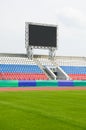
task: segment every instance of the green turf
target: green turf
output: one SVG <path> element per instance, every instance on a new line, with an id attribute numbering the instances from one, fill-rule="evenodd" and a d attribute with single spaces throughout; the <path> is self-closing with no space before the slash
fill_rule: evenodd
<path id="1" fill-rule="evenodd" d="M 24 92 L 26 91 L 22 92 L 0 92 L 0 130 L 86 130 L 86 91 L 30 91 Z"/>

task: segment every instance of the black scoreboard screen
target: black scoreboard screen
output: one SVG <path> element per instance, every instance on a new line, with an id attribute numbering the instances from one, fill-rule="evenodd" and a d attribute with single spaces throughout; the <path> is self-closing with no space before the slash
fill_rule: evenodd
<path id="1" fill-rule="evenodd" d="M 57 27 L 52 26 L 48 26 L 44 25 L 45 26 L 41 25 L 38 25 L 28 24 L 28 26 L 29 34 L 28 32 L 29 38 L 29 44 L 30 46 L 34 46 L 49 47 L 57 47 Z"/>

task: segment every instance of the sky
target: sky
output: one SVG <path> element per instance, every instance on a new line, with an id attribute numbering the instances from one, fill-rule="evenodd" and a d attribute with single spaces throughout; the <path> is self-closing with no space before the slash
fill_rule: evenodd
<path id="1" fill-rule="evenodd" d="M 30 22 L 48 24 L 53 24 L 58 26 L 58 28 L 57 33 L 58 31 L 57 40 L 57 46 L 56 55 L 65 56 L 86 56 L 86 0 L 0 0 L 0 53 L 26 53 L 25 44 L 25 22 Z M 34 54 L 46 54 L 49 52 L 46 50 L 33 50 L 34 52 Z"/>

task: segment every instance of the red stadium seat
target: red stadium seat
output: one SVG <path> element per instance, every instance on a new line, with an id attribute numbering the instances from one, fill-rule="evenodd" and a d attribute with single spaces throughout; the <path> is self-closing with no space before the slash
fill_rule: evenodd
<path id="1" fill-rule="evenodd" d="M 70 75 L 68 76 L 74 80 L 86 80 L 86 74 L 69 74 Z"/>
<path id="2" fill-rule="evenodd" d="M 3 73 L 3 77 L 2 78 L 2 73 L 0 73 L 0 79 L 5 78 L 3 79 L 10 80 L 48 80 L 48 77 L 44 74 L 34 74 L 20 73 Z"/>

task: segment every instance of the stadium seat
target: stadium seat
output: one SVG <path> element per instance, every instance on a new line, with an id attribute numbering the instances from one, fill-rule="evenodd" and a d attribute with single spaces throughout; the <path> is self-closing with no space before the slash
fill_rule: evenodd
<path id="1" fill-rule="evenodd" d="M 2 57 L 2 62 L 0 62 L 0 79 L 11 80 L 42 80 L 46 79 L 47 80 L 48 78 L 42 70 L 34 61 L 27 58 L 17 57 Z"/>
<path id="2" fill-rule="evenodd" d="M 70 78 L 74 80 L 86 80 L 86 67 L 84 66 L 59 66 L 65 71 L 63 72 L 67 73 Z"/>

